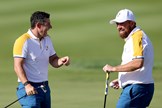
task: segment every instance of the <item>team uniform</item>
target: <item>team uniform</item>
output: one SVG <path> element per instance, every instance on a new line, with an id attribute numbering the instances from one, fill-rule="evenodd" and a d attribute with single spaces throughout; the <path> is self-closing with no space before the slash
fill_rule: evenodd
<path id="1" fill-rule="evenodd" d="M 122 63 L 120 64 L 125 64 L 132 61 L 134 59 L 144 59 L 144 62 L 143 67 L 132 72 L 119 72 L 118 77 L 120 87 L 123 88 L 123 91 L 121 95 L 117 104 L 117 108 L 130 108 L 127 106 L 133 106 L 133 105 L 137 106 L 139 105 L 140 107 L 137 108 L 145 108 L 141 106 L 148 106 L 152 98 L 154 90 L 154 81 L 152 77 L 152 71 L 154 58 L 153 49 L 152 45 L 149 39 L 145 33 L 138 27 L 136 27 L 136 29 L 135 27 L 126 39 L 125 38 L 125 43 L 122 56 Z M 141 99 L 141 100 L 139 99 L 140 97 Z"/>
<path id="2" fill-rule="evenodd" d="M 15 58 L 19 57 L 24 58 L 24 62 L 23 67 L 24 70 L 28 80 L 30 81 L 31 85 L 35 87 L 36 88 L 41 85 L 44 85 L 47 92 L 45 93 L 40 89 L 36 90 L 38 91 L 38 94 L 33 95 L 29 96 L 20 100 L 21 105 L 24 107 L 28 104 L 28 105 L 31 104 L 31 106 L 39 106 L 35 99 L 35 97 L 41 98 L 38 100 L 44 102 L 44 107 L 49 108 L 51 107 L 47 105 L 50 105 L 50 90 L 48 84 L 48 71 L 49 57 L 57 53 L 54 50 L 52 42 L 49 36 L 47 36 L 41 39 L 41 41 L 32 33 L 30 29 L 29 28 L 28 32 L 19 37 L 15 42 L 13 50 L 13 57 Z M 19 85 L 18 87 L 17 94 L 18 98 L 19 98 L 26 94 L 24 86 L 20 81 L 18 78 Z M 26 98 L 27 100 L 27 101 L 25 100 Z M 45 97 L 47 98 L 42 98 Z"/>

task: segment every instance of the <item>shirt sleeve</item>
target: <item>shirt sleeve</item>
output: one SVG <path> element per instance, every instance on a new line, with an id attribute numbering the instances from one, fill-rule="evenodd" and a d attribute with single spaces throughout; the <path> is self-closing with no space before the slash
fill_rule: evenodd
<path id="1" fill-rule="evenodd" d="M 15 41 L 13 49 L 13 57 L 21 57 L 26 58 L 27 54 L 27 40 L 28 40 L 30 36 L 27 35 L 29 34 L 25 34 L 21 36 Z"/>
<path id="2" fill-rule="evenodd" d="M 138 58 L 144 58 L 143 54 L 143 50 L 142 39 L 143 34 L 141 30 L 140 30 L 136 32 L 135 32 L 132 37 L 133 39 L 133 52 L 134 50 L 133 55 L 133 59 Z"/>

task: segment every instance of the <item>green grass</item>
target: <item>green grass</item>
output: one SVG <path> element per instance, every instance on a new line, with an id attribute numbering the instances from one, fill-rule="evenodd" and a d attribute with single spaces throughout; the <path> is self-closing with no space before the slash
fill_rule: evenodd
<path id="1" fill-rule="evenodd" d="M 52 108 L 103 108 L 105 75 L 101 68 L 107 63 L 114 65 L 118 65 L 121 61 L 121 55 L 124 41 L 119 38 L 115 25 L 111 25 L 107 22 L 112 19 L 120 9 L 127 8 L 132 9 L 136 17 L 137 25 L 139 25 L 149 36 L 154 46 L 155 56 L 155 60 L 153 74 L 155 82 L 155 94 L 149 108 L 161 108 L 160 101 L 162 99 L 161 73 L 162 67 L 161 56 L 162 52 L 161 47 L 161 40 L 160 36 L 162 35 L 161 30 L 162 21 L 161 8 L 162 0 L 150 1 L 144 0 L 139 2 L 135 1 L 125 0 L 121 1 L 107 0 L 44 0 L 35 1 L 31 0 L 26 1 L 22 0 L 1 0 L 0 7 L 0 32 L 1 36 L 0 45 L 1 52 L 0 57 L 0 83 L 1 87 L 0 92 L 0 107 L 3 107 L 16 99 L 16 94 L 17 78 L 14 72 L 13 67 L 12 49 L 15 39 L 28 30 L 29 26 L 29 18 L 32 12 L 38 10 L 48 11 L 51 15 L 51 21 L 53 25 L 53 29 L 49 31 L 56 50 L 58 55 L 63 56 L 68 54 L 71 58 L 71 64 L 69 67 L 65 67 L 58 69 L 49 68 L 49 80 L 51 88 L 52 104 Z M 109 87 L 109 94 L 107 98 L 107 107 L 114 108 L 120 94 L 121 90 L 114 90 Z M 17 103 L 10 108 L 18 108 L 21 106 Z M 116 73 L 111 75 L 111 80 L 117 77 Z"/>

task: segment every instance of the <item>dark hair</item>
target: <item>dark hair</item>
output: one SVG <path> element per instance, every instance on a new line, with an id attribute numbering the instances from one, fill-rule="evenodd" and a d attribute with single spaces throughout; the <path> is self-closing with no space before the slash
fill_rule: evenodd
<path id="1" fill-rule="evenodd" d="M 49 14 L 45 12 L 39 11 L 35 11 L 37 12 L 34 12 L 30 18 L 31 28 L 34 28 L 36 23 L 38 23 L 38 22 L 43 24 L 45 21 L 45 19 L 50 18 L 50 14 Z"/>

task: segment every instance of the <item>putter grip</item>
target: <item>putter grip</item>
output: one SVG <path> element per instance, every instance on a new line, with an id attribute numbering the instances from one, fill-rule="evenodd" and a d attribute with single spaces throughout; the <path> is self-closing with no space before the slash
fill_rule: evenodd
<path id="1" fill-rule="evenodd" d="M 108 93 L 108 83 L 109 77 L 109 73 L 106 73 L 106 77 L 105 90 L 105 95 L 109 94 Z"/>

